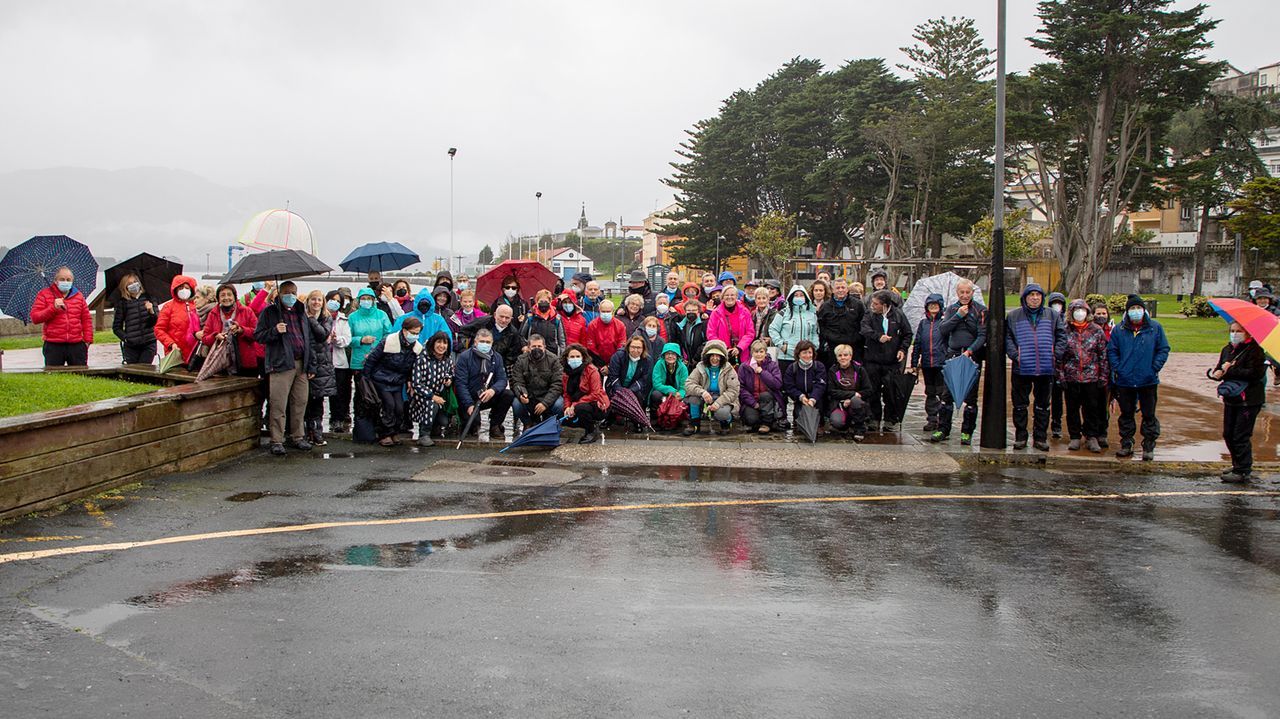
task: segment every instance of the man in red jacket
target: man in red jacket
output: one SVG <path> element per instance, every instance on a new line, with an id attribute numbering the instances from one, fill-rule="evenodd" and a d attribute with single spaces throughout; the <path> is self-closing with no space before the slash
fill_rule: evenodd
<path id="1" fill-rule="evenodd" d="M 74 277 L 70 268 L 63 266 L 57 270 L 54 283 L 37 294 L 31 312 L 31 321 L 43 325 L 45 367 L 78 366 L 87 366 L 88 345 L 93 343 L 93 325 L 84 294 L 74 287 Z"/>
<path id="2" fill-rule="evenodd" d="M 598 304 L 599 316 L 587 324 L 584 336 L 584 343 L 590 354 L 592 363 L 598 367 L 606 368 L 614 353 L 623 346 L 628 337 L 623 322 L 614 317 L 614 304 L 609 300 L 603 300 Z"/>

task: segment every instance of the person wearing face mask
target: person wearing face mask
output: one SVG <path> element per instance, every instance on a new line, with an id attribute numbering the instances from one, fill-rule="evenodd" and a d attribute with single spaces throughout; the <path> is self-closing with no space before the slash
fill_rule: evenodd
<path id="1" fill-rule="evenodd" d="M 943 403 L 942 398 L 945 388 L 942 371 L 947 352 L 947 344 L 941 329 L 943 318 L 942 310 L 945 300 L 941 294 L 933 293 L 927 296 L 925 303 L 925 314 L 917 327 L 911 353 L 911 365 L 918 375 L 923 375 L 925 387 L 925 399 L 926 421 L 923 431 L 930 434 L 930 441 L 937 442 L 944 441 L 948 438 L 950 426 L 944 433 L 939 418 Z"/>
<path id="2" fill-rule="evenodd" d="M 333 361 L 333 355 L 336 343 L 334 316 L 329 310 L 321 290 L 312 290 L 305 299 L 305 314 L 311 325 L 312 353 L 315 360 L 315 369 L 309 381 L 309 397 L 304 418 L 306 426 L 304 432 L 310 442 L 317 447 L 327 445 L 323 429 L 324 398 L 332 399 L 337 393 L 336 373 Z"/>
<path id="3" fill-rule="evenodd" d="M 643 270 L 636 269 L 630 273 L 628 285 L 628 295 L 637 295 L 641 298 L 642 302 L 640 311 L 645 314 L 649 314 L 653 312 L 654 308 L 654 294 L 647 277 Z"/>
<path id="4" fill-rule="evenodd" d="M 499 306 L 507 306 L 512 309 L 514 318 L 517 325 L 522 325 L 528 313 L 528 305 L 522 295 L 518 278 L 514 276 L 509 276 L 503 279 L 501 293 L 492 306 L 495 312 Z"/>
<path id="5" fill-rule="evenodd" d="M 156 341 L 154 329 L 157 318 L 157 308 L 145 292 L 138 275 L 130 273 L 121 278 L 117 291 L 118 298 L 115 302 L 113 316 L 113 331 L 121 343 L 122 360 L 126 364 L 152 364 L 156 353 Z"/>
<path id="6" fill-rule="evenodd" d="M 562 360 L 562 399 L 565 424 L 583 428 L 585 431 L 578 444 L 589 444 L 595 442 L 599 436 L 599 425 L 609 407 L 609 401 L 598 368 L 592 364 L 588 356 L 589 352 L 585 346 L 573 344 L 568 347 Z"/>
<path id="7" fill-rule="evenodd" d="M 549 351 L 544 337 L 535 333 L 528 337 L 528 350 L 517 359 L 509 374 L 509 384 L 513 394 L 512 411 L 517 420 L 529 427 L 550 417 L 560 415 L 565 407 L 562 398 L 562 365 L 557 356 Z"/>
<path id="8" fill-rule="evenodd" d="M 392 285 L 392 292 L 395 299 L 400 305 L 402 312 L 407 313 L 413 309 L 414 305 L 414 300 L 409 282 L 403 279 L 396 279 Z"/>
<path id="9" fill-rule="evenodd" d="M 718 340 L 707 340 L 701 360 L 690 373 L 685 383 L 685 401 L 689 408 L 689 421 L 681 433 L 685 436 L 692 436 L 700 431 L 702 418 L 704 414 L 712 419 L 711 433 L 727 433 L 738 410 L 741 389 L 737 374 L 727 361 L 727 351 L 724 343 Z"/>
<path id="10" fill-rule="evenodd" d="M 504 362 L 504 368 L 512 367 L 521 354 L 526 350 L 526 343 L 514 318 L 514 312 L 509 305 L 497 305 L 492 315 L 480 318 L 458 329 L 458 335 L 474 338 L 480 329 L 488 329 L 492 336 L 493 351 L 500 355 Z"/>
<path id="11" fill-rule="evenodd" d="M 356 296 L 355 307 L 348 319 L 351 338 L 350 366 L 354 385 L 354 424 L 353 439 L 358 442 L 372 442 L 376 440 L 376 413 L 370 409 L 378 404 L 376 389 L 370 384 L 358 381 L 358 376 L 362 374 L 365 359 L 373 349 L 392 330 L 392 324 L 387 315 L 378 305 L 376 292 L 366 287 L 360 289 Z"/>
<path id="12" fill-rule="evenodd" d="M 1049 451 L 1048 436 L 1051 386 L 1066 344 L 1066 329 L 1061 315 L 1044 304 L 1045 293 L 1040 285 L 1030 282 L 1022 291 L 1020 307 L 1010 312 L 1006 320 L 1005 337 L 1005 353 L 1013 363 L 1011 376 L 1012 418 L 1015 430 L 1014 450 L 1024 449 L 1028 442 L 1028 408 L 1034 392 L 1034 423 L 1032 429 L 1035 449 Z"/>
<path id="13" fill-rule="evenodd" d="M 701 357 L 707 340 L 706 329 L 706 323 L 702 319 L 702 308 L 700 302 L 694 298 L 688 298 L 682 304 L 683 316 L 674 319 L 668 329 L 668 335 L 680 348 L 687 364 L 692 365 Z"/>
<path id="14" fill-rule="evenodd" d="M 671 315 L 671 301 L 665 293 L 659 293 L 655 295 L 654 304 L 654 310 L 652 316 L 657 317 L 663 324 Z"/>
<path id="15" fill-rule="evenodd" d="M 514 398 L 513 392 L 509 389 L 509 382 L 503 355 L 496 350 L 494 333 L 487 329 L 480 329 L 476 332 L 473 347 L 456 358 L 453 387 L 458 400 L 459 418 L 465 423 L 473 413 L 489 409 L 489 438 L 496 440 L 506 439 L 503 425 Z M 511 314 L 511 306 L 500 305 L 495 308 L 495 319 Z M 480 429 L 480 422 L 478 418 L 472 425 L 472 432 L 478 436 Z"/>
<path id="16" fill-rule="evenodd" d="M 1251 282 L 1250 293 L 1253 303 L 1273 315 L 1280 316 L 1280 307 L 1276 303 L 1275 298 L 1270 288 L 1255 280 L 1260 285 L 1255 288 Z M 1268 362 L 1273 372 L 1273 386 L 1280 386 L 1280 363 L 1270 361 Z"/>
<path id="17" fill-rule="evenodd" d="M 460 273 L 456 279 L 456 292 L 460 298 L 462 292 L 471 289 L 471 283 L 469 275 L 465 273 Z"/>
<path id="18" fill-rule="evenodd" d="M 381 407 L 377 427 L 378 443 L 385 448 L 400 444 L 396 434 L 402 433 L 408 418 L 405 403 L 406 388 L 418 355 L 424 349 L 418 340 L 423 326 L 421 321 L 415 317 L 406 316 L 399 331 L 388 334 L 365 358 L 363 371 L 376 389 Z"/>
<path id="19" fill-rule="evenodd" d="M 1091 309 L 1093 317 L 1093 321 L 1103 330 L 1108 341 L 1109 341 L 1114 325 L 1110 319 L 1110 312 L 1108 307 L 1105 302 L 1096 302 Z"/>
<path id="20" fill-rule="evenodd" d="M 306 316 L 304 303 L 299 301 L 296 284 L 291 281 L 280 284 L 278 299 L 263 310 L 253 335 L 265 351 L 264 370 L 267 374 L 269 386 L 269 426 L 271 437 L 271 453 L 278 456 L 285 454 L 284 439 L 287 412 L 292 446 L 303 451 L 309 451 L 313 447 L 304 434 L 304 418 L 309 395 L 309 381 L 314 374 L 316 366 L 312 346 L 312 324 Z"/>
<path id="21" fill-rule="evenodd" d="M 418 292 L 414 300 L 411 310 L 396 320 L 392 326 L 392 332 L 399 331 L 407 319 L 411 317 L 419 320 L 422 326 L 421 335 L 425 338 L 433 336 L 439 332 L 443 332 L 452 337 L 452 330 L 447 322 L 436 310 L 436 301 L 431 292 L 424 288 Z"/>
<path id="22" fill-rule="evenodd" d="M 755 329 L 750 310 L 739 300 L 736 288 L 730 284 L 722 294 L 722 302 L 711 314 L 707 322 L 707 340 L 715 339 L 723 342 L 728 349 L 728 358 L 731 364 L 737 366 L 742 359 L 750 356 L 750 347 L 756 336 Z"/>
<path id="23" fill-rule="evenodd" d="M 1106 417 L 1107 385 L 1109 380 L 1106 334 L 1093 320 L 1086 301 L 1077 299 L 1071 302 L 1068 309 L 1067 337 L 1063 356 L 1058 365 L 1058 382 L 1064 393 L 1067 431 L 1070 438 L 1068 449 L 1075 452 L 1085 445 L 1090 452 L 1100 453 L 1102 449 L 1099 438 L 1107 432 Z"/>
<path id="24" fill-rule="evenodd" d="M 704 305 L 710 300 L 713 289 L 719 287 L 715 274 L 709 272 L 705 272 L 701 275 L 700 282 L 700 294 L 699 299 Z"/>
<path id="25" fill-rule="evenodd" d="M 662 349 L 667 341 L 665 334 L 665 324 L 655 316 L 645 318 L 634 335 L 645 340 L 648 346 L 648 354 L 651 359 L 661 357 Z"/>
<path id="26" fill-rule="evenodd" d="M 574 290 L 566 289 L 555 298 L 555 305 L 558 311 L 565 336 L 565 348 L 570 344 L 577 344 L 582 342 L 587 324 L 584 314 L 577 303 L 577 296 Z"/>
<path id="27" fill-rule="evenodd" d="M 70 268 L 64 266 L 57 269 L 53 282 L 39 291 L 36 296 L 31 311 L 31 322 L 43 325 L 42 332 L 44 344 L 43 353 L 46 367 L 87 366 L 88 347 L 93 341 L 93 324 L 83 292 L 74 286 L 74 276 Z"/>
<path id="28" fill-rule="evenodd" d="M 223 284 L 216 287 L 215 302 L 204 323 L 201 342 L 209 348 L 218 340 L 235 340 L 234 355 L 237 365 L 231 369 L 240 376 L 255 377 L 259 374 L 262 356 L 262 351 L 254 337 L 258 319 L 250 308 L 237 302 L 237 292 L 233 285 Z"/>
<path id="29" fill-rule="evenodd" d="M 444 333 L 437 333 L 426 341 L 413 366 L 408 387 L 410 420 L 418 425 L 417 446 L 422 447 L 434 446 L 433 436 L 443 437 L 449 421 L 451 410 L 456 414 L 456 400 L 452 391 L 452 386 L 455 364 L 452 352 L 452 340 Z"/>
<path id="30" fill-rule="evenodd" d="M 650 358 L 648 341 L 639 336 L 632 336 L 626 342 L 625 346 L 619 349 L 610 359 L 605 385 L 606 393 L 612 402 L 614 396 L 621 391 L 628 391 L 633 394 L 638 404 L 642 407 L 646 406 L 651 388 L 652 376 L 652 362 Z M 640 432 L 640 427 L 633 424 L 630 429 L 636 432 Z"/>
<path id="31" fill-rule="evenodd" d="M 1128 457 L 1133 455 L 1133 444 L 1136 429 L 1135 416 L 1137 409 L 1141 409 L 1142 460 L 1153 461 L 1155 444 L 1160 434 L 1160 424 L 1156 414 L 1158 396 L 1159 374 L 1167 359 L 1170 349 L 1163 327 L 1147 314 L 1143 299 L 1137 295 L 1130 295 L 1126 303 L 1124 321 L 1113 330 L 1108 345 L 1108 357 L 1114 391 L 1119 408 L 1118 426 L 1121 446 L 1115 456 Z"/>
<path id="32" fill-rule="evenodd" d="M 834 348 L 842 344 L 848 345 L 853 349 L 855 359 L 862 356 L 863 339 L 861 333 L 861 324 L 866 308 L 858 299 L 851 297 L 847 280 L 842 277 L 834 279 L 831 300 L 823 304 L 817 311 L 817 316 L 819 335 L 819 359 L 829 366 L 834 362 Z"/>
<path id="33" fill-rule="evenodd" d="M 154 331 L 158 342 L 163 352 L 180 351 L 184 362 L 190 362 L 197 345 L 196 331 L 202 331 L 197 310 L 194 301 L 197 283 L 194 278 L 183 275 L 177 275 L 170 281 L 172 298 L 160 307 Z"/>
<path id="34" fill-rule="evenodd" d="M 534 333 L 544 338 L 546 351 L 557 357 L 567 345 L 566 334 L 563 323 L 552 300 L 552 294 L 549 290 L 543 289 L 535 293 L 533 304 L 525 321 L 521 326 L 521 334 L 527 343 Z"/>
<path id="35" fill-rule="evenodd" d="M 607 367 L 609 361 L 624 344 L 628 336 L 624 324 L 614 316 L 614 306 L 611 300 L 602 300 L 599 305 L 600 312 L 598 318 L 587 325 L 584 343 L 590 354 L 589 360 L 597 367 Z"/>
<path id="36" fill-rule="evenodd" d="M 437 273 L 431 293 L 433 297 L 439 297 L 438 290 L 446 287 L 450 294 L 450 300 L 446 307 L 450 310 L 456 311 L 460 306 L 454 279 L 451 273 L 447 268 Z M 447 305 L 438 304 L 442 309 Z M 484 310 L 489 308 L 480 305 Z"/>
<path id="37" fill-rule="evenodd" d="M 1051 391 L 1050 430 L 1052 438 L 1059 439 L 1062 435 L 1062 419 L 1064 404 L 1063 387 L 1055 375 Z M 1066 298 L 1062 293 L 1053 292 L 1049 294 L 1047 304 L 1063 318 L 1064 323 L 1069 322 L 1070 318 L 1066 310 Z"/>
<path id="38" fill-rule="evenodd" d="M 755 340 L 750 347 L 750 356 L 738 366 L 740 416 L 746 430 L 768 435 L 781 418 L 783 384 L 781 372 L 776 361 L 769 356 L 767 340 Z"/>
<path id="39" fill-rule="evenodd" d="M 667 273 L 665 277 L 665 284 L 661 292 L 668 298 L 668 304 L 673 304 L 679 301 L 680 297 L 681 281 L 681 275 L 676 271 L 672 270 Z"/>
<path id="40" fill-rule="evenodd" d="M 908 319 L 898 304 L 898 295 L 891 290 L 882 289 L 871 293 L 869 311 L 865 312 L 861 329 L 864 341 L 864 367 L 873 390 L 867 398 L 870 431 L 896 433 L 906 407 L 901 407 L 897 392 L 892 387 L 895 373 L 900 373 L 911 346 L 913 337 Z"/>
<path id="41" fill-rule="evenodd" d="M 1221 474 L 1221 481 L 1228 483 L 1243 483 L 1252 480 L 1252 436 L 1255 422 L 1265 401 L 1266 381 L 1265 355 L 1260 346 L 1238 322 L 1229 324 L 1229 341 L 1221 350 L 1217 364 L 1205 374 L 1211 379 L 1219 382 L 1218 395 L 1223 399 L 1223 438 L 1231 458 L 1232 467 Z"/>
<path id="42" fill-rule="evenodd" d="M 339 290 L 332 290 L 324 296 L 325 308 L 333 322 L 331 332 L 331 360 L 334 370 L 335 394 L 329 398 L 329 428 L 332 433 L 340 434 L 350 431 L 352 383 L 352 374 L 349 357 L 351 350 L 352 338 L 349 319 L 343 311 L 343 296 Z"/>

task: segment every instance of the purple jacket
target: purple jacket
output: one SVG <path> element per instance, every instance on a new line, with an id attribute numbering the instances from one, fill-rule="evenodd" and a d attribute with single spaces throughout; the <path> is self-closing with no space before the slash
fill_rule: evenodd
<path id="1" fill-rule="evenodd" d="M 739 397 L 742 406 L 758 407 L 756 387 L 757 376 L 762 383 L 763 389 L 772 393 L 776 406 L 781 407 L 783 402 L 781 370 L 778 364 L 773 358 L 766 355 L 765 359 L 761 364 L 762 371 L 758 374 L 744 361 L 737 369 L 740 385 Z"/>

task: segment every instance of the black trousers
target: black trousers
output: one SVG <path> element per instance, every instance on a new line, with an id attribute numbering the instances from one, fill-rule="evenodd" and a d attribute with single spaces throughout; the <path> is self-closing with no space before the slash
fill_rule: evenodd
<path id="1" fill-rule="evenodd" d="M 591 402 L 580 402 L 573 405 L 574 409 L 574 417 L 565 423 L 589 430 L 603 418 L 604 414 L 597 405 Z"/>
<path id="2" fill-rule="evenodd" d="M 1160 433 L 1160 424 L 1156 414 L 1158 395 L 1158 384 L 1146 387 L 1137 388 L 1125 387 L 1116 387 L 1115 394 L 1119 407 L 1118 426 L 1121 444 L 1131 446 L 1138 427 L 1135 420 L 1135 413 L 1140 409 L 1142 414 L 1141 431 L 1144 449 L 1152 449 Z"/>
<path id="3" fill-rule="evenodd" d="M 509 389 L 505 389 L 497 393 L 487 402 L 474 405 L 476 412 L 490 409 L 489 424 L 491 428 L 500 427 L 505 423 L 506 417 L 514 399 L 514 395 Z M 470 416 L 466 414 L 466 408 L 460 406 L 460 421 L 465 424 Z M 470 430 L 474 433 L 479 433 L 480 421 L 477 417 Z"/>
<path id="4" fill-rule="evenodd" d="M 940 418 L 941 408 L 943 404 L 943 396 L 947 393 L 941 367 L 934 368 L 923 368 L 922 372 L 925 386 L 925 407 L 927 419 L 930 423 L 936 424 Z"/>
<path id="5" fill-rule="evenodd" d="M 121 342 L 121 346 L 122 360 L 124 364 L 151 364 L 155 357 L 157 351 L 155 342 L 139 345 L 132 345 Z"/>
<path id="6" fill-rule="evenodd" d="M 1105 383 L 1087 383 L 1065 382 L 1060 384 L 1064 394 L 1067 432 L 1070 438 L 1077 439 L 1084 437 L 1105 437 L 1107 429 L 1106 418 L 1107 388 Z"/>
<path id="7" fill-rule="evenodd" d="M 46 367 L 77 366 L 87 366 L 87 359 L 88 345 L 84 343 L 58 343 L 45 341 L 43 345 L 43 354 Z"/>
<path id="8" fill-rule="evenodd" d="M 766 392 L 757 397 L 758 407 L 751 407 L 744 404 L 741 408 L 740 415 L 745 426 L 751 429 L 757 429 L 761 424 L 774 425 L 782 416 L 778 411 L 778 406 L 772 392 Z"/>
<path id="9" fill-rule="evenodd" d="M 878 423 L 883 419 L 889 422 L 894 421 L 899 414 L 895 399 L 895 394 L 889 385 L 893 380 L 893 374 L 900 371 L 898 364 L 869 363 L 864 366 L 872 388 L 866 399 L 869 422 Z"/>
<path id="10" fill-rule="evenodd" d="M 1028 409 L 1031 404 L 1032 395 L 1034 395 L 1034 422 L 1032 430 L 1034 441 L 1047 441 L 1048 434 L 1050 407 L 1050 397 L 1053 380 L 1053 376 L 1031 376 L 1014 373 L 1011 377 L 1012 417 L 1015 430 L 1015 441 L 1026 441 L 1028 436 L 1027 426 L 1028 422 Z"/>
<path id="11" fill-rule="evenodd" d="M 978 394 L 980 381 L 975 381 L 967 396 L 962 398 L 964 406 L 962 416 L 961 433 L 972 435 L 975 430 L 978 411 Z M 939 429 L 949 436 L 952 426 L 955 407 L 955 400 L 952 396 L 944 380 L 942 384 L 941 397 L 941 405 L 938 416 Z M 982 376 L 982 362 L 975 359 L 978 369 L 978 377 Z M 958 355 L 949 355 L 949 359 Z"/>
<path id="12" fill-rule="evenodd" d="M 785 420 L 788 414 L 787 409 L 789 403 L 789 399 L 785 391 L 780 393 L 781 399 L 780 405 L 777 408 L 777 415 L 779 421 Z M 794 360 L 786 360 L 778 359 L 779 371 L 780 376 L 785 376 L 788 367 L 790 367 Z"/>
<path id="13" fill-rule="evenodd" d="M 353 376 L 351 369 L 335 368 L 335 376 L 337 387 L 337 394 L 329 399 L 329 411 L 331 428 L 334 423 L 351 421 L 351 412 Z"/>
<path id="14" fill-rule="evenodd" d="M 378 420 L 377 432 L 380 439 L 394 435 L 401 431 L 401 426 L 407 416 L 405 405 L 402 385 L 391 388 L 380 385 L 376 385 L 381 406 L 381 410 Z"/>
<path id="15" fill-rule="evenodd" d="M 1062 420 L 1064 408 L 1065 386 L 1055 378 L 1051 393 L 1051 427 L 1053 431 L 1060 432 L 1062 427 Z"/>
<path id="16" fill-rule="evenodd" d="M 1260 407 L 1235 404 L 1224 404 L 1223 429 L 1223 437 L 1231 457 L 1233 470 L 1246 474 L 1251 471 L 1253 462 L 1251 439 L 1256 419 L 1260 411 Z"/>

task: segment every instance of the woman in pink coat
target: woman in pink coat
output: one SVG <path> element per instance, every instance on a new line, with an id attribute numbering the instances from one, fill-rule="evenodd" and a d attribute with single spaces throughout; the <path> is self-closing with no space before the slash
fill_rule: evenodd
<path id="1" fill-rule="evenodd" d="M 721 303 L 710 315 L 707 326 L 707 340 L 721 340 L 728 349 L 730 363 L 737 365 L 742 358 L 747 358 L 751 356 L 750 350 L 751 344 L 755 338 L 755 331 L 751 311 L 740 301 L 736 292 L 724 292 Z"/>

